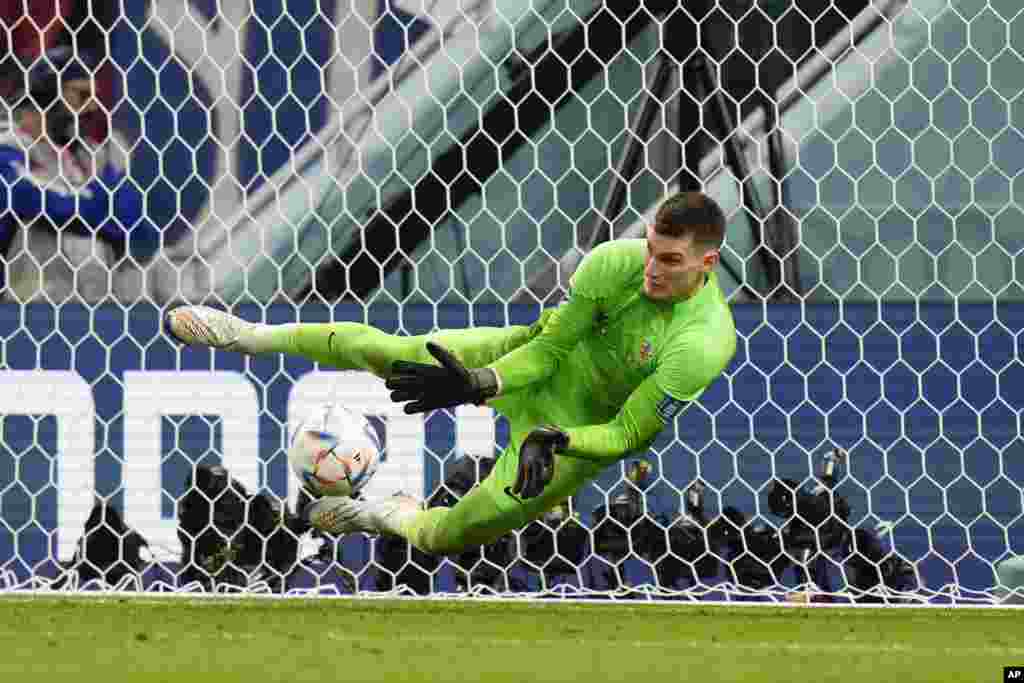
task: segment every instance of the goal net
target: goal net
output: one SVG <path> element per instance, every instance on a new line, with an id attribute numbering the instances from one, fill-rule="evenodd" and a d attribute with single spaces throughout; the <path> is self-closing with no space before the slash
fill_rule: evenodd
<path id="1" fill-rule="evenodd" d="M 0 314 L 0 591 L 118 591 L 203 593 L 508 595 L 702 600 L 986 603 L 1014 598 L 1009 569 L 1024 551 L 1022 210 L 1024 13 L 1009 0 L 630 0 L 383 0 L 103 3 L 11 3 L 0 15 L 6 57 L 0 77 L 0 246 L 5 279 Z M 631 453 L 560 508 L 488 547 L 448 558 L 430 558 L 396 539 L 304 533 L 292 522 L 303 496 L 287 464 L 288 429 L 320 402 L 335 401 L 368 414 L 385 443 L 384 461 L 364 495 L 412 492 L 435 504 L 450 504 L 474 484 L 508 442 L 508 424 L 484 407 L 409 416 L 391 403 L 380 379 L 283 356 L 250 356 L 177 347 L 161 330 L 161 313 L 180 303 L 205 303 L 263 323 L 357 321 L 405 335 L 452 327 L 530 323 L 561 300 L 568 277 L 587 251 L 608 240 L 642 236 L 660 199 L 683 189 L 701 189 L 721 204 L 729 219 L 720 273 L 738 324 L 738 353 L 724 374 L 644 452 Z"/>

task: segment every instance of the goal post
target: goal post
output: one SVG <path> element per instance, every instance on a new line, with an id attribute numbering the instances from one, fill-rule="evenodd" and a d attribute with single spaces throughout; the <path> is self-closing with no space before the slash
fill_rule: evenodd
<path id="1" fill-rule="evenodd" d="M 1024 398 L 1021 198 L 1023 13 L 1011 3 L 958 0 L 708 0 L 699 3 L 491 0 L 476 3 L 356 0 L 298 6 L 260 0 L 241 5 L 155 0 L 146 9 L 66 11 L 55 32 L 41 15 L 0 17 L 18 62 L 4 65 L 1 146 L 32 160 L 0 177 L 2 262 L 9 277 L 31 262 L 41 278 L 66 277 L 68 294 L 42 287 L 27 299 L 5 287 L 0 315 L 0 591 L 98 590 L 343 594 L 367 592 L 584 597 L 990 603 L 1004 596 L 998 564 L 1024 554 Z M 711 194 L 729 216 L 720 278 L 733 304 L 739 336 L 737 357 L 718 381 L 644 452 L 631 454 L 561 508 L 480 552 L 432 559 L 394 540 L 292 533 L 247 512 L 240 529 L 183 532 L 181 511 L 221 500 L 197 490 L 207 466 L 220 465 L 245 489 L 245 510 L 301 503 L 286 455 L 290 427 L 318 402 L 335 399 L 370 416 L 385 445 L 385 459 L 365 495 L 410 491 L 436 502 L 457 496 L 508 440 L 508 426 L 485 407 L 405 416 L 376 378 L 288 358 L 178 348 L 161 330 L 161 313 L 180 302 L 213 304 L 266 323 L 359 321 L 402 335 L 441 328 L 532 323 L 543 308 L 557 304 L 579 259 L 603 240 L 641 237 L 661 197 L 691 187 Z M 89 130 L 85 156 L 102 166 L 99 145 L 109 134 L 130 158 L 116 182 L 139 193 L 142 216 L 163 238 L 143 257 L 94 226 L 56 224 L 44 207 L 28 220 L 12 189 L 15 182 L 39 182 L 46 192 L 83 193 L 90 175 L 73 178 L 26 146 L 23 90 L 29 69 L 48 63 L 61 43 L 95 54 L 105 66 L 91 73 L 104 124 Z M 48 237 L 49 253 L 33 251 L 28 240 Z"/>

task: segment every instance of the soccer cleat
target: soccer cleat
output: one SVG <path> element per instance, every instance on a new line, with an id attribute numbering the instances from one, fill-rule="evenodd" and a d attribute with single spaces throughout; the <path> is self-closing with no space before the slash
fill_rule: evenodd
<path id="1" fill-rule="evenodd" d="M 377 534 L 387 533 L 400 535 L 402 523 L 422 510 L 422 506 L 416 499 L 404 494 L 396 494 L 390 498 L 382 500 L 359 500 L 348 497 L 327 497 L 311 502 L 302 510 L 302 517 L 315 528 L 333 535 L 341 535 L 358 532 Z"/>
<path id="2" fill-rule="evenodd" d="M 164 319 L 164 327 L 168 334 L 181 343 L 190 346 L 205 346 L 219 349 L 245 352 L 246 348 L 240 348 L 239 342 L 242 332 L 255 325 L 223 311 L 204 306 L 181 306 L 166 313 Z"/>

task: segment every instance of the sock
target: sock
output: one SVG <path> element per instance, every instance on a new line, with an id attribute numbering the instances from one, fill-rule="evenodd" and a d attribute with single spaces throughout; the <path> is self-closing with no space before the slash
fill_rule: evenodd
<path id="1" fill-rule="evenodd" d="M 254 354 L 271 353 L 281 353 L 298 356 L 339 369 L 367 370 L 379 375 L 388 371 L 392 360 L 403 353 L 403 346 L 411 343 L 406 339 L 384 333 L 370 326 L 357 323 L 293 323 L 273 325 L 256 324 L 245 328 L 240 334 L 239 345 L 243 351 Z"/>
<path id="2" fill-rule="evenodd" d="M 283 352 L 292 347 L 293 337 L 300 324 L 294 323 L 275 325 L 257 324 L 244 328 L 239 337 L 239 344 L 246 353 L 257 354 Z"/>
<path id="3" fill-rule="evenodd" d="M 470 367 L 482 367 L 528 341 L 539 332 L 540 328 L 520 326 L 471 328 L 439 331 L 431 335 L 406 336 L 389 334 L 369 325 L 351 322 L 334 323 L 297 323 L 274 325 L 248 325 L 240 334 L 239 349 L 249 353 L 281 353 L 300 356 L 328 366 L 344 370 L 365 370 L 383 378 L 387 377 L 395 360 L 437 363 L 426 350 L 425 341 L 430 338 L 445 346 Z"/>

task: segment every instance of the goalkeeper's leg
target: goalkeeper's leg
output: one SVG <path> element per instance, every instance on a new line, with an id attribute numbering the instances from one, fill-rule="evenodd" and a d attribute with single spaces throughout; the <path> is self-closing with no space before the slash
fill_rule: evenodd
<path id="1" fill-rule="evenodd" d="M 183 343 L 192 346 L 205 346 L 249 354 L 281 353 L 298 356 L 340 369 L 368 371 L 386 379 L 395 360 L 437 363 L 425 348 L 426 340 L 433 340 L 451 350 L 467 367 L 483 367 L 533 338 L 542 328 L 547 312 L 533 326 L 484 327 L 465 329 L 443 330 L 429 335 L 407 336 L 388 334 L 368 325 L 351 322 L 329 323 L 297 323 L 270 325 L 248 322 L 223 311 L 202 306 L 183 306 L 170 311 L 165 318 L 165 327 L 171 335 Z"/>
<path id="2" fill-rule="evenodd" d="M 337 535 L 359 531 L 378 534 L 384 533 L 401 536 L 423 552 L 438 555 L 456 554 L 471 547 L 490 544 L 510 531 L 521 528 L 573 494 L 585 483 L 597 475 L 603 467 L 590 462 L 556 455 L 556 469 L 553 477 L 540 496 L 524 501 L 510 492 L 516 478 L 518 447 L 510 447 L 504 453 L 487 479 L 467 494 L 452 507 L 437 507 L 424 509 L 412 498 L 400 495 L 384 500 L 354 500 L 350 498 L 324 498 L 308 506 L 303 513 L 312 526 Z"/>

